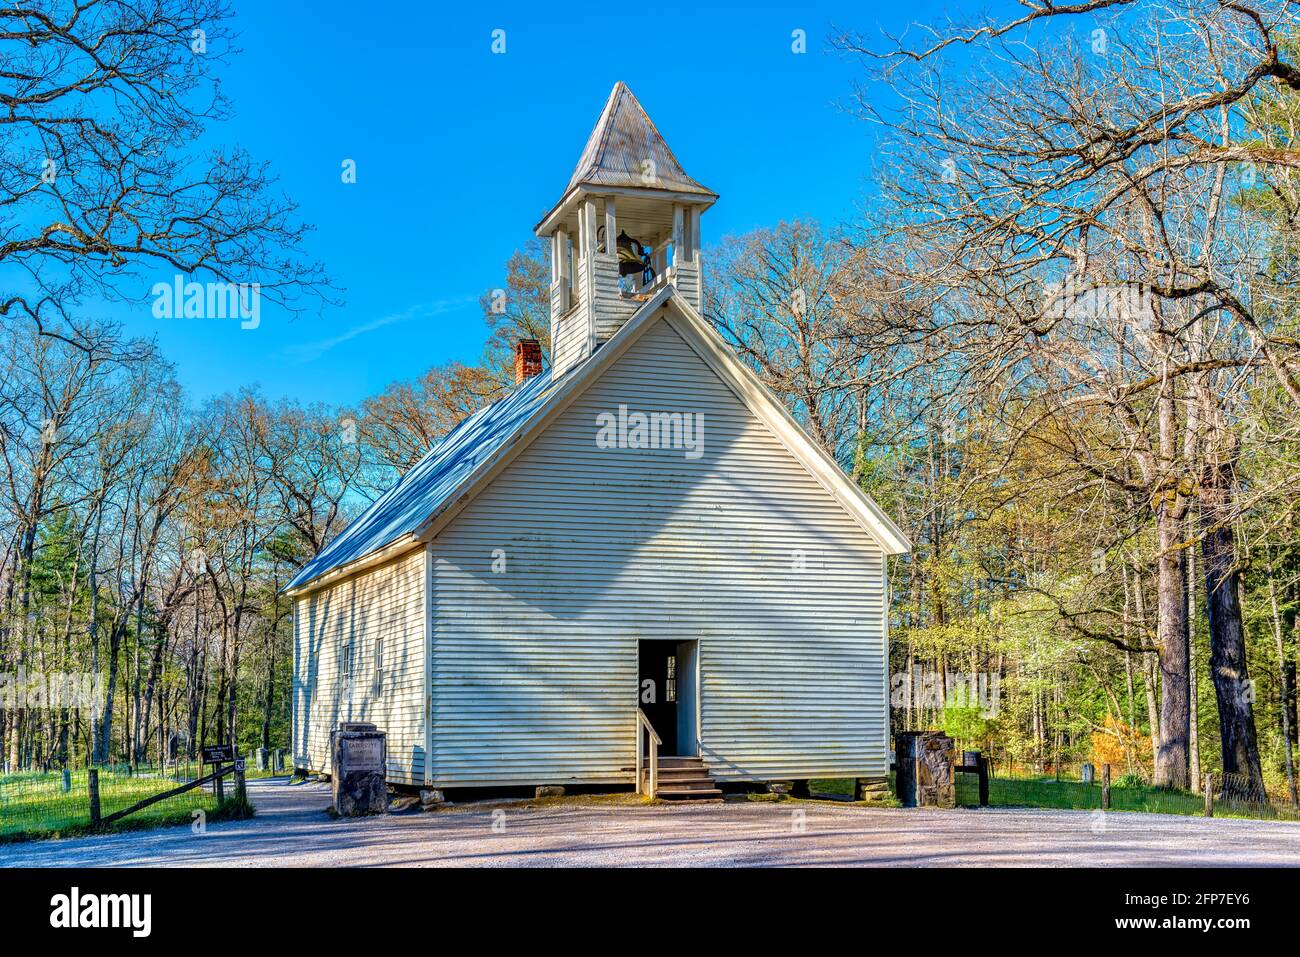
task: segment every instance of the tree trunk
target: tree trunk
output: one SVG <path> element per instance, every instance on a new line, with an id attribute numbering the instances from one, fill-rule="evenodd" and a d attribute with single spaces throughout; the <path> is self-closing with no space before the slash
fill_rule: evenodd
<path id="1" fill-rule="evenodd" d="M 1206 602 L 1210 633 L 1210 670 L 1215 689 L 1219 716 L 1223 774 L 1243 775 L 1262 786 L 1262 775 L 1253 714 L 1253 687 L 1249 678 L 1243 626 L 1229 488 L 1230 472 L 1225 462 L 1207 466 L 1207 479 L 1202 485 L 1202 544 L 1206 581 Z"/>
<path id="2" fill-rule="evenodd" d="M 1160 736 L 1155 658 L 1153 654 L 1147 653 L 1142 656 L 1141 663 L 1147 711 L 1147 715 L 1153 758 L 1158 753 Z M 1133 573 L 1132 593 L 1135 619 L 1144 645 L 1148 633 L 1145 598 L 1141 570 L 1136 564 L 1132 569 Z M 1128 569 L 1126 565 L 1125 570 L 1125 579 L 1127 583 Z"/>
<path id="3" fill-rule="evenodd" d="M 1297 732 L 1297 669 L 1295 660 L 1284 660 L 1282 664 L 1283 706 L 1288 719 L 1288 743 L 1295 744 L 1299 740 Z"/>
<path id="4" fill-rule="evenodd" d="M 108 655 L 108 673 L 105 683 L 104 708 L 99 731 L 96 763 L 104 763 L 110 761 L 114 700 L 118 675 L 119 650 L 125 629 L 125 621 L 116 622 L 110 631 Z"/>
<path id="5" fill-rule="evenodd" d="M 88 579 L 89 603 L 87 633 L 91 651 L 91 671 L 98 677 L 100 670 L 99 639 L 99 627 L 98 623 L 99 607 L 98 578 L 97 572 L 98 548 L 102 518 L 102 512 L 97 505 L 94 534 L 92 539 L 88 564 Z M 87 762 L 94 764 L 100 761 L 99 748 L 98 727 L 103 715 L 96 715 L 96 710 L 92 707 L 90 724 L 90 735 L 91 743 L 87 753 Z M 95 708 L 101 707 L 100 702 L 95 702 Z"/>
<path id="6" fill-rule="evenodd" d="M 1297 688 L 1297 660 L 1294 655 L 1300 654 L 1300 618 L 1296 612 L 1293 604 L 1283 612 L 1283 637 L 1291 636 L 1291 653 L 1287 653 L 1283 666 L 1284 700 L 1289 720 L 1290 740 L 1293 744 L 1300 743 L 1300 712 L 1297 708 L 1298 701 Z M 1293 586 L 1286 591 L 1293 593 Z"/>
<path id="7" fill-rule="evenodd" d="M 1195 552 L 1190 549 L 1186 551 L 1186 582 L 1187 608 L 1185 622 L 1187 631 L 1189 695 L 1189 742 L 1190 790 L 1194 793 L 1201 793 L 1201 762 L 1199 742 L 1199 696 L 1198 665 L 1195 640 L 1196 607 L 1195 566 Z M 1187 530 L 1189 539 L 1192 532 L 1191 521 Z"/>
<path id="8" fill-rule="evenodd" d="M 133 659 L 132 693 L 131 738 L 130 760 L 133 766 L 138 766 L 141 759 L 142 741 L 142 675 L 141 658 L 143 639 L 143 626 L 144 589 L 143 585 L 139 591 L 136 608 L 136 626 Z"/>
<path id="9" fill-rule="evenodd" d="M 1189 662 L 1186 623 L 1186 606 L 1183 553 L 1179 533 L 1182 523 L 1167 501 L 1157 509 L 1159 554 L 1157 565 L 1157 639 L 1161 684 L 1160 731 L 1159 746 L 1155 756 L 1154 782 L 1157 786 L 1187 788 L 1189 773 Z M 1172 499 L 1176 494 L 1170 489 L 1165 495 Z"/>
<path id="10" fill-rule="evenodd" d="M 1163 507 L 1157 519 L 1160 556 L 1156 564 L 1156 635 L 1157 657 L 1160 664 L 1160 744 L 1156 751 L 1156 773 L 1153 781 L 1160 787 L 1186 788 L 1188 772 L 1188 738 L 1191 732 L 1190 711 L 1187 698 L 1187 607 L 1183 589 L 1183 553 L 1178 534 L 1181 523 Z"/>
<path id="11" fill-rule="evenodd" d="M 168 626 L 160 623 L 155 629 L 155 643 L 143 705 L 142 732 L 143 750 L 147 755 L 149 727 L 153 719 L 155 698 L 158 688 L 159 678 L 162 672 L 164 652 L 167 644 Z M 160 749 L 159 754 L 160 764 L 166 758 L 165 752 Z M 161 703 L 158 708 L 161 727 Z"/>
<path id="12" fill-rule="evenodd" d="M 1125 735 L 1126 773 L 1134 773 L 1136 756 L 1134 752 L 1137 740 L 1138 730 L 1136 715 L 1135 686 L 1133 666 L 1131 653 L 1126 650 L 1124 654 L 1127 714 L 1127 721 L 1128 729 Z"/>
<path id="13" fill-rule="evenodd" d="M 1286 675 L 1288 660 L 1285 647 L 1283 627 L 1276 594 L 1275 584 L 1270 570 L 1268 584 L 1276 651 L 1278 658 L 1279 671 L 1282 682 L 1282 694 L 1280 704 L 1282 732 L 1285 750 L 1285 767 L 1289 799 L 1293 809 L 1300 805 L 1297 794 L 1292 737 L 1294 726 L 1290 713 L 1290 704 L 1286 695 Z"/>

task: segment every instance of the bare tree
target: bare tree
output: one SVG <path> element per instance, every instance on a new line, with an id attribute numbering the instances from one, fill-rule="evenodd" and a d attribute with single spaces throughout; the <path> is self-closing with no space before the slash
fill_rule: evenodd
<path id="1" fill-rule="evenodd" d="M 504 286 L 488 291 L 479 300 L 488 333 L 484 363 L 493 372 L 502 389 L 513 385 L 515 342 L 522 337 L 539 340 L 545 362 L 549 364 L 550 346 L 550 243 L 534 237 L 507 259 Z"/>
<path id="2" fill-rule="evenodd" d="M 172 270 L 185 276 L 206 274 L 219 281 L 260 284 L 262 294 L 295 312 L 318 300 L 324 287 L 321 269 L 292 255 L 305 230 L 294 221 L 294 206 L 277 194 L 267 169 L 238 149 L 224 148 L 204 157 L 193 151 L 200 135 L 229 111 L 212 72 L 232 52 L 225 0 L 152 0 L 146 4 L 110 0 L 57 0 L 40 4 L 18 3 L 0 7 L 0 58 L 6 63 L 0 83 L 0 232 L 0 262 L 10 279 L 0 296 L 0 316 L 28 317 L 43 331 L 89 347 L 106 345 L 104 330 L 79 323 L 74 310 L 88 296 L 140 300 L 145 294 L 143 271 Z"/>
<path id="3" fill-rule="evenodd" d="M 838 294 L 845 283 L 844 270 L 849 248 L 823 233 L 815 223 L 796 222 L 725 239 L 709 258 L 705 311 L 709 320 L 778 396 L 794 410 L 815 440 L 834 455 L 843 443 L 856 437 L 855 407 L 864 407 L 860 395 L 870 381 L 863 374 L 863 353 L 845 333 L 848 322 Z"/>
<path id="4" fill-rule="evenodd" d="M 1045 5 L 1016 20 L 952 29 L 922 48 L 869 49 L 858 37 L 840 37 L 840 48 L 866 55 L 902 99 L 901 110 L 885 115 L 860 93 L 857 110 L 883 129 L 885 199 L 871 225 L 894 243 L 896 286 L 934 308 L 905 311 L 899 341 L 929 341 L 964 360 L 970 379 L 1000 395 L 1007 448 L 1029 441 L 1069 453 L 1073 474 L 1059 476 L 1070 489 L 1092 481 L 1146 504 L 1155 530 L 1157 648 L 1163 685 L 1156 777 L 1160 784 L 1184 783 L 1188 777 L 1189 701 L 1186 558 L 1192 508 L 1199 505 L 1211 586 L 1207 592 L 1224 742 L 1224 768 L 1259 777 L 1238 608 L 1219 584 L 1236 557 L 1222 503 L 1239 501 L 1228 470 L 1207 467 L 1209 452 L 1231 447 L 1237 405 L 1247 387 L 1266 371 L 1296 401 L 1297 345 L 1264 305 L 1290 296 L 1289 289 L 1259 274 L 1261 229 L 1248 229 L 1235 196 L 1244 186 L 1233 173 L 1242 161 L 1291 167 L 1290 151 L 1243 144 L 1244 110 L 1273 83 L 1292 88 L 1297 77 L 1281 50 L 1286 4 L 1178 2 L 1140 7 L 1118 0 L 1058 8 Z M 1032 20 L 1103 13 L 1091 29 L 1038 37 L 1032 46 L 1018 33 Z M 955 70 L 943 58 L 958 45 L 968 58 Z"/>

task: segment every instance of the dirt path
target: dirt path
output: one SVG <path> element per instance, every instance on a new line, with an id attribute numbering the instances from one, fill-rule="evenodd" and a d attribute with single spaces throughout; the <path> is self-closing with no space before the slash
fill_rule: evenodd
<path id="1" fill-rule="evenodd" d="M 292 786 L 277 780 L 249 782 L 258 814 L 253 820 L 212 824 L 202 836 L 184 827 L 70 840 L 0 845 L 0 865 L 7 866 L 598 866 L 750 866 L 855 865 L 952 866 L 1203 866 L 1300 865 L 1300 825 L 1292 823 L 1192 818 L 1144 814 L 1002 809 L 943 811 L 876 809 L 821 803 L 747 803 L 688 807 L 572 805 L 495 807 L 461 806 L 430 813 L 409 812 L 380 818 L 334 821 L 324 813 L 329 794 L 323 785 Z"/>

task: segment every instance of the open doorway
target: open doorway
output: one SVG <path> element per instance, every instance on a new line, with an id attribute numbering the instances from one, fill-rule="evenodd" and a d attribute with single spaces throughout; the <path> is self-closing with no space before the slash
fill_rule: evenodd
<path id="1" fill-rule="evenodd" d="M 643 640 L 638 642 L 638 704 L 662 741 L 661 754 L 668 756 L 698 756 L 698 643 L 694 641 Z"/>

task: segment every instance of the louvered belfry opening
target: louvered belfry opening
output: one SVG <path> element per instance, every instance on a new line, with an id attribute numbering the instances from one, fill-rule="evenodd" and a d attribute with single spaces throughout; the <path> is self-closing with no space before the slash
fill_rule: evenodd
<path id="1" fill-rule="evenodd" d="M 542 372 L 542 353 L 540 343 L 537 339 L 528 338 L 517 340 L 515 351 L 515 361 L 514 368 L 516 385 L 520 384 Z"/>

